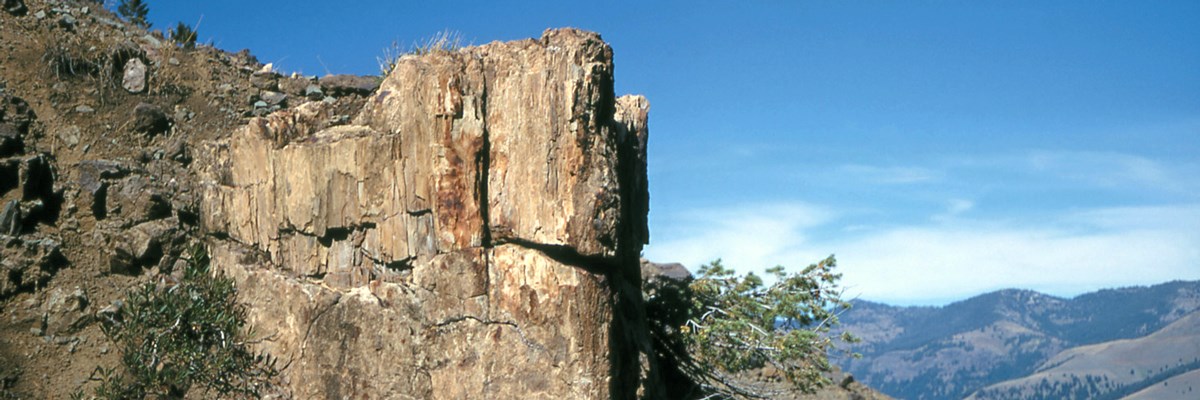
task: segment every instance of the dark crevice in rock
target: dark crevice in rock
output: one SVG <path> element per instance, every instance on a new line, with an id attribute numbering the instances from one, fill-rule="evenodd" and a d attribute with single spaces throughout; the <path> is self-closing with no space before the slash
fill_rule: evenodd
<path id="1" fill-rule="evenodd" d="M 567 245 L 555 245 L 539 243 L 520 238 L 504 237 L 496 240 L 496 245 L 509 244 L 537 251 L 557 262 L 566 265 L 582 269 L 591 274 L 602 276 L 607 276 L 615 269 L 616 261 L 602 256 L 585 255 L 580 253 L 574 247 Z"/>
<path id="2" fill-rule="evenodd" d="M 509 321 L 501 321 L 485 319 L 470 315 L 460 315 L 443 320 L 430 325 L 426 325 L 426 329 L 430 329 L 443 328 L 455 324 L 463 322 L 474 322 L 486 325 L 500 325 L 509 327 L 517 332 L 523 344 L 532 349 L 541 352 L 547 352 L 546 348 L 542 345 L 528 338 L 525 332 L 517 323 Z"/>
<path id="3" fill-rule="evenodd" d="M 176 209 L 176 215 L 181 224 L 188 226 L 200 226 L 200 216 L 197 212 L 180 208 L 181 209 Z"/>
<path id="4" fill-rule="evenodd" d="M 475 196 L 479 206 L 479 212 L 482 223 L 481 231 L 482 233 L 481 242 L 481 246 L 485 248 L 492 247 L 493 240 L 491 232 L 490 222 L 489 174 L 491 145 L 488 130 L 485 128 L 482 134 L 482 145 L 475 159 L 477 173 L 476 190 Z M 481 114 L 486 115 L 486 102 L 483 102 Z"/>
<path id="5" fill-rule="evenodd" d="M 318 242 L 323 246 L 328 248 L 332 246 L 333 242 L 337 241 L 338 242 L 347 240 L 352 232 L 357 229 L 350 227 L 329 227 L 325 229 L 325 234 L 317 237 Z"/>
<path id="6" fill-rule="evenodd" d="M 411 257 L 396 261 L 386 262 L 381 262 L 373 260 L 382 265 L 388 270 L 393 272 L 397 272 L 410 271 L 414 268 L 413 262 L 415 259 L 415 257 Z"/>

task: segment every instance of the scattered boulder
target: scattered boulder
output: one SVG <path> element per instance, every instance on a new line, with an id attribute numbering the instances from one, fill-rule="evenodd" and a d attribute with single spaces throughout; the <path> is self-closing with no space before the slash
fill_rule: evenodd
<path id="1" fill-rule="evenodd" d="M 69 125 L 60 128 L 56 131 L 55 136 L 69 147 L 73 148 L 77 146 L 81 139 L 82 131 L 77 125 Z"/>
<path id="2" fill-rule="evenodd" d="M 158 188 L 150 185 L 143 176 L 134 176 L 115 182 L 107 191 L 107 207 L 106 214 L 117 215 L 132 224 L 169 217 L 171 213 L 171 207 L 166 195 Z"/>
<path id="3" fill-rule="evenodd" d="M 22 226 L 22 219 L 20 205 L 19 201 L 14 199 L 6 202 L 0 210 L 0 234 L 15 236 L 20 233 Z"/>
<path id="4" fill-rule="evenodd" d="M 122 232 L 120 237 L 115 238 L 109 259 L 110 271 L 114 273 L 128 275 L 135 275 L 141 272 L 142 267 L 159 263 L 164 253 L 163 248 L 164 243 L 170 244 L 177 233 L 176 225 L 167 220 L 159 220 L 144 223 Z"/>
<path id="5" fill-rule="evenodd" d="M 129 59 L 125 64 L 124 69 L 122 85 L 129 93 L 142 93 L 146 88 L 147 65 L 139 58 L 135 57 Z"/>
<path id="6" fill-rule="evenodd" d="M 77 199 L 76 205 L 90 209 L 97 220 L 106 219 L 108 210 L 107 197 L 109 184 L 108 180 L 116 179 L 127 175 L 129 170 L 120 163 L 108 160 L 85 160 L 77 164 L 77 181 L 80 191 L 80 195 Z"/>
<path id="7" fill-rule="evenodd" d="M 325 96 L 325 95 L 320 86 L 315 84 L 309 84 L 305 89 L 303 95 L 308 99 L 314 101 L 322 100 Z"/>
<path id="8" fill-rule="evenodd" d="M 366 96 L 378 89 L 382 81 L 380 77 L 374 76 L 342 75 L 332 75 L 319 78 L 319 83 L 323 92 L 329 95 L 337 97 L 345 96 L 355 94 L 362 96 Z"/>
<path id="9" fill-rule="evenodd" d="M 265 90 L 260 93 L 260 99 L 268 105 L 271 106 L 286 106 L 286 102 L 288 95 L 283 93 Z"/>
<path id="10" fill-rule="evenodd" d="M 18 133 L 23 134 L 27 133 L 30 125 L 37 118 L 31 107 L 23 99 L 9 95 L 0 91 L 0 122 L 6 122 L 14 125 Z"/>
<path id="11" fill-rule="evenodd" d="M 273 72 L 267 71 L 257 71 L 251 74 L 250 81 L 251 86 L 263 90 L 276 90 L 278 87 L 278 79 L 279 75 Z"/>
<path id="12" fill-rule="evenodd" d="M 102 184 L 104 179 L 116 179 L 124 176 L 129 173 L 129 169 L 119 162 L 108 160 L 85 160 L 77 163 L 78 181 L 79 187 L 85 191 L 94 192 L 99 189 Z"/>
<path id="13" fill-rule="evenodd" d="M 278 87 L 281 92 L 295 96 L 305 96 L 306 88 L 312 83 L 308 78 L 296 76 L 284 78 L 279 80 Z"/>
<path id="14" fill-rule="evenodd" d="M 149 137 L 164 133 L 170 128 L 172 122 L 170 118 L 162 108 L 158 106 L 146 103 L 140 103 L 135 107 L 134 111 L 133 130 L 145 134 Z"/>
<path id="15" fill-rule="evenodd" d="M 58 268 L 66 264 L 66 259 L 61 252 L 60 243 L 56 240 L 48 238 L 36 239 L 19 238 L 10 236 L 0 236 L 0 299 L 3 299 L 19 291 L 31 289 L 45 283 Z"/>
<path id="16" fill-rule="evenodd" d="M 69 292 L 61 289 L 54 289 L 49 292 L 48 298 L 42 305 L 42 327 L 43 335 L 52 335 L 56 336 L 77 333 L 94 319 L 91 313 L 86 312 L 89 302 L 88 294 L 82 289 L 77 287 Z"/>

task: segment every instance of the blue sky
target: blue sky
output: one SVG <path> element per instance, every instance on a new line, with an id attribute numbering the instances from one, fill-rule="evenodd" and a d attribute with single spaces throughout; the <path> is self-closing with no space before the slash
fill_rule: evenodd
<path id="1" fill-rule="evenodd" d="M 548 27 L 574 26 L 599 32 L 615 49 L 617 93 L 639 93 L 650 98 L 651 244 L 644 253 L 655 261 L 679 261 L 692 268 L 717 257 L 745 272 L 779 264 L 797 268 L 836 253 L 849 295 L 898 304 L 941 304 L 992 289 L 1020 286 L 1066 297 L 1105 287 L 1150 284 L 1176 279 L 1200 279 L 1200 25 L 1200 1 L 1013 1 L 623 2 L 456 2 L 452 5 L 366 0 L 350 2 L 259 1 L 151 2 L 150 20 L 161 29 L 180 21 L 199 26 L 200 38 L 228 51 L 250 48 L 262 61 L 303 74 L 378 73 L 377 58 L 394 41 L 407 46 L 449 28 L 475 44 L 539 36 Z"/>

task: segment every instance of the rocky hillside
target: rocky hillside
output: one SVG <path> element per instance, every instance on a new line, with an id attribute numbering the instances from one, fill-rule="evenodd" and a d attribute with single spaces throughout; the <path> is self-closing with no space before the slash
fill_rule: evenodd
<path id="1" fill-rule="evenodd" d="M 942 307 L 897 307 L 859 301 L 842 319 L 845 328 L 865 339 L 856 349 L 864 358 L 857 360 L 842 360 L 842 366 L 865 383 L 893 396 L 904 398 L 944 399 L 961 398 L 989 385 L 1029 375 L 1064 350 L 1078 346 L 1142 337 L 1155 332 L 1200 309 L 1200 282 L 1173 282 L 1154 286 L 1105 290 L 1068 299 L 1064 299 L 1029 291 L 1009 290 L 990 293 Z M 1163 360 L 1163 365 L 1175 365 L 1173 360 Z"/>
<path id="2" fill-rule="evenodd" d="M 230 53 L 208 47 L 186 50 L 153 33 L 126 24 L 94 3 L 65 0 L 4 0 L 0 18 L 0 240 L 0 398 L 62 398 L 95 385 L 89 378 L 97 366 L 112 367 L 118 357 L 96 322 L 119 309 L 124 291 L 137 283 L 171 279 L 187 246 L 200 242 L 210 249 L 214 267 L 235 279 L 258 337 L 256 347 L 277 357 L 282 370 L 279 395 L 285 398 L 524 398 L 655 398 L 663 395 L 643 321 L 637 257 L 646 238 L 646 99 L 614 95 L 612 52 L 598 35 L 569 29 L 547 31 L 542 38 L 405 57 L 387 78 L 283 76 L 245 52 Z"/>

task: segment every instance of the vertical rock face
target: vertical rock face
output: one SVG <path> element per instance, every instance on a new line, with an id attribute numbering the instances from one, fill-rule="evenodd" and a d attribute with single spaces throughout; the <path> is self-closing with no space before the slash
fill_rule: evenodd
<path id="1" fill-rule="evenodd" d="M 205 228 L 214 235 L 214 263 L 236 279 L 264 348 L 280 359 L 287 387 L 298 398 L 607 398 L 654 397 L 656 374 L 641 318 L 638 255 L 647 238 L 648 198 L 645 169 L 647 101 L 640 97 L 614 98 L 611 49 L 595 34 L 568 29 L 547 31 L 542 38 L 402 58 L 351 125 L 326 128 L 330 115 L 320 102 L 254 120 L 228 139 L 208 146 L 202 216 Z"/>

